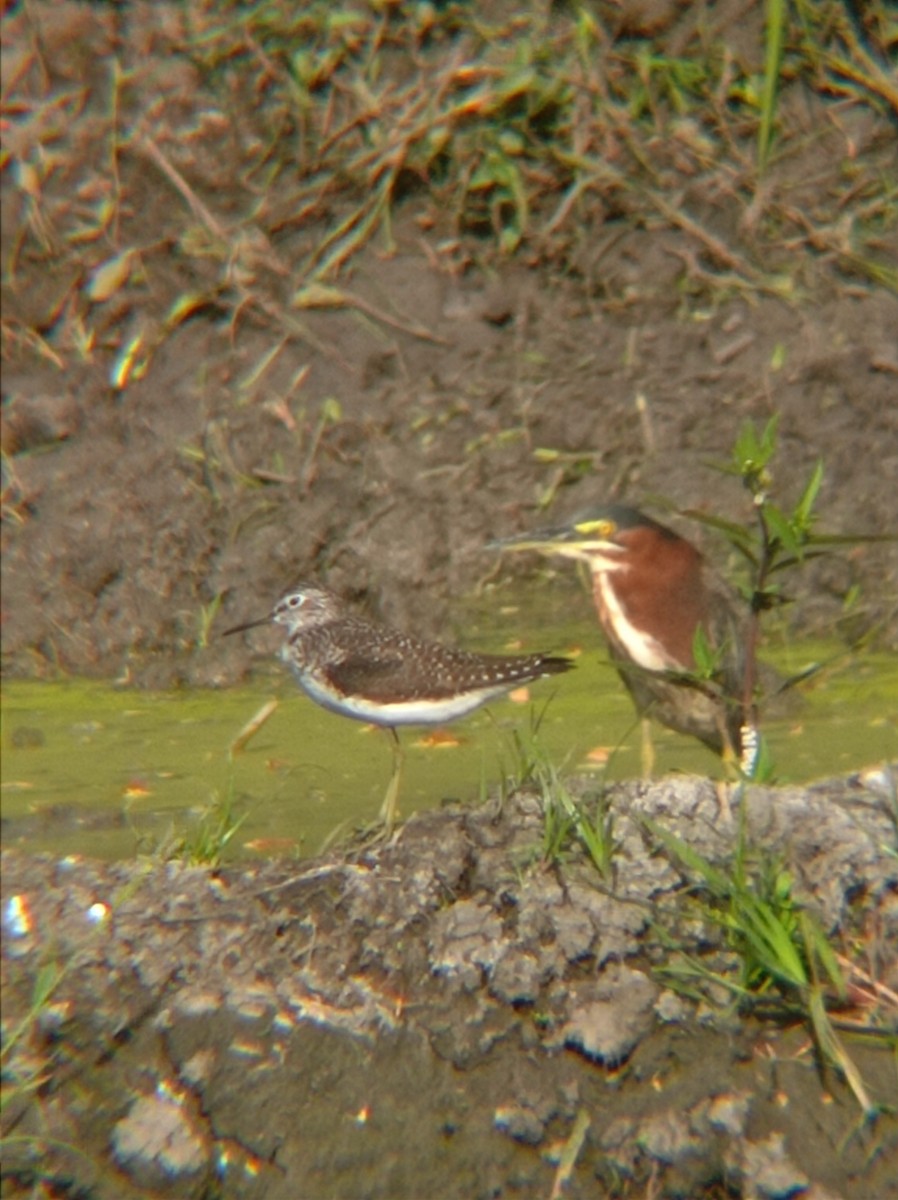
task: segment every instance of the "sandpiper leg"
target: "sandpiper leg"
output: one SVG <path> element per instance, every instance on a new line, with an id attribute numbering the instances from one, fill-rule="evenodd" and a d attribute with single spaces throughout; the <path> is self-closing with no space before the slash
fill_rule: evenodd
<path id="1" fill-rule="evenodd" d="M 388 729 L 393 741 L 393 768 L 391 776 L 380 812 L 380 819 L 383 823 L 386 835 L 390 836 L 398 818 L 398 803 L 403 761 L 402 747 L 396 730 L 391 725 Z"/>

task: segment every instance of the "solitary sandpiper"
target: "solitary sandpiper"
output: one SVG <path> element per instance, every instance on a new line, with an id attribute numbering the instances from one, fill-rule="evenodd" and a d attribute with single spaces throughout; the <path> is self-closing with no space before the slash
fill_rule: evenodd
<path id="1" fill-rule="evenodd" d="M 397 725 L 441 724 L 460 717 L 513 688 L 540 677 L 565 672 L 574 665 L 569 658 L 543 654 L 497 656 L 468 652 L 408 635 L 355 615 L 337 595 L 319 584 L 303 582 L 282 597 L 268 616 L 228 629 L 226 636 L 272 622 L 286 627 L 287 638 L 280 651 L 281 659 L 290 667 L 300 687 L 319 704 L 333 712 L 382 726 L 391 732 L 394 750 L 393 774 L 381 809 L 381 819 L 389 834 L 396 822 L 402 761 Z"/>

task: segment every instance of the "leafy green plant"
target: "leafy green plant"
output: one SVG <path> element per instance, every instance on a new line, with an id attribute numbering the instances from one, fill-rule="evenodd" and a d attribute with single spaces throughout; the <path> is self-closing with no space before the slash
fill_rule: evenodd
<path id="1" fill-rule="evenodd" d="M 692 510 L 686 514 L 722 532 L 748 564 L 748 581 L 742 590 L 748 611 L 745 633 L 743 689 L 741 697 L 733 697 L 741 706 L 748 751 L 743 757 L 743 770 L 752 779 L 766 778 L 770 765 L 759 732 L 759 676 L 758 657 L 762 615 L 788 600 L 779 577 L 800 567 L 808 558 L 824 552 L 823 548 L 846 539 L 815 534 L 816 515 L 814 509 L 823 478 L 823 464 L 819 460 L 813 468 L 796 504 L 786 511 L 772 499 L 774 481 L 770 465 L 776 451 L 778 415 L 773 416 L 759 432 L 751 420 L 744 422 L 734 445 L 730 462 L 714 468 L 737 476 L 750 493 L 755 520 L 750 527 Z M 710 646 L 702 630 L 698 630 L 693 648 L 698 681 L 714 679 L 719 651 Z M 805 673 L 781 685 L 781 689 L 795 684 Z"/>
<path id="2" fill-rule="evenodd" d="M 759 711 L 765 698 L 762 685 L 773 686 L 763 679 L 758 659 L 763 616 L 790 601 L 786 581 L 810 560 L 846 547 L 893 540 L 895 536 L 858 533 L 829 534 L 818 530 L 816 506 L 824 475 L 824 464 L 819 460 L 811 469 L 795 504 L 787 508 L 776 502 L 773 462 L 777 449 L 778 414 L 774 416 L 759 430 L 750 419 L 741 426 L 728 463 L 710 463 L 713 468 L 739 478 L 751 497 L 753 521 L 744 525 L 691 509 L 683 514 L 721 532 L 745 561 L 748 576 L 740 591 L 747 607 L 742 696 L 729 698 L 741 707 L 749 752 L 743 755 L 744 774 L 757 781 L 768 779 L 773 768 L 760 732 Z M 717 654 L 699 629 L 693 646 L 696 686 L 711 686 L 718 665 Z M 816 664 L 787 679 L 775 681 L 775 693 L 785 692 L 820 669 Z"/>
<path id="3" fill-rule="evenodd" d="M 602 879 L 609 883 L 612 879 L 614 854 L 619 846 L 614 837 L 614 823 L 608 802 L 604 796 L 600 796 L 596 802 L 594 815 L 590 816 L 583 801 L 575 804 L 574 817 L 576 835 Z"/>
<path id="4" fill-rule="evenodd" d="M 845 995 L 845 984 L 840 964 L 818 920 L 794 898 L 792 876 L 781 864 L 762 860 L 753 874 L 748 870 L 748 849 L 743 832 L 729 873 L 711 864 L 694 849 L 656 823 L 647 820 L 647 828 L 700 884 L 698 902 L 705 920 L 720 931 L 728 948 L 737 956 L 738 974 L 710 970 L 695 956 L 681 951 L 680 961 L 663 969 L 664 980 L 676 990 L 707 999 L 712 993 L 711 985 L 725 988 L 741 1011 L 800 1018 L 807 1024 L 823 1063 L 841 1074 L 867 1118 L 874 1116 L 880 1109 L 870 1098 L 859 1072 L 833 1025 L 827 1006 L 828 999 L 841 1000 Z"/>
<path id="5" fill-rule="evenodd" d="M 170 835 L 157 849 L 157 856 L 163 859 L 178 859 L 192 866 L 203 865 L 213 867 L 220 865 L 225 852 L 249 814 L 236 815 L 233 787 L 230 787 L 224 796 L 216 796 L 199 814 L 193 826 L 182 833 Z"/>
<path id="6" fill-rule="evenodd" d="M 0 1062 L 5 1073 L 10 1058 L 16 1048 L 33 1029 L 49 1003 L 54 993 L 71 966 L 62 967 L 55 963 L 46 963 L 38 972 L 34 980 L 31 1003 L 28 1010 L 17 1025 L 5 1036 L 0 1056 Z M 45 1079 L 40 1069 L 34 1069 L 33 1073 L 16 1077 L 13 1088 L 4 1088 L 0 1096 L 0 1112 L 4 1111 L 12 1098 L 20 1099 L 23 1093 L 36 1091 Z"/>
<path id="7" fill-rule="evenodd" d="M 576 799 L 563 782 L 556 767 L 546 760 L 537 770 L 537 783 L 542 795 L 544 827 L 543 856 L 546 862 L 560 861 L 568 847 L 578 845 L 584 850 L 603 881 L 610 882 L 613 874 L 613 862 L 617 844 L 614 838 L 614 822 L 607 802 L 603 796 L 597 799 L 592 814 L 588 801 Z"/>
<path id="8" fill-rule="evenodd" d="M 567 805 L 549 785 L 548 780 L 540 779 L 540 786 L 543 814 L 542 860 L 546 863 L 555 864 L 561 861 L 572 840 L 575 828 L 575 817 L 571 806 Z"/>
<path id="9" fill-rule="evenodd" d="M 772 142 L 779 82 L 787 20 L 787 0 L 765 0 L 765 67 L 757 141 L 758 173 L 763 172 L 768 163 Z"/>
<path id="10" fill-rule="evenodd" d="M 74 967 L 71 959 L 64 964 L 49 961 L 39 968 L 33 982 L 30 1004 L 18 1023 L 5 1034 L 0 1059 L 3 1082 L 0 1092 L 0 1114 L 4 1131 L 0 1137 L 0 1152 L 4 1166 L 4 1179 L 15 1178 L 17 1164 L 23 1164 L 26 1174 L 46 1160 L 46 1142 L 41 1136 L 31 1133 L 20 1134 L 14 1131 L 23 1112 L 44 1094 L 55 1074 L 57 1052 L 42 1026 L 49 1016 L 57 989 Z M 41 1167 L 34 1169 L 35 1189 L 31 1194 L 38 1194 Z M 5 1004 L 12 1008 L 11 997 L 5 996 Z"/>
<path id="11" fill-rule="evenodd" d="M 209 644 L 209 635 L 224 596 L 224 592 L 217 592 L 208 605 L 201 605 L 198 617 L 196 648 L 200 650 L 207 648 Z"/>
<path id="12" fill-rule="evenodd" d="M 867 1118 L 878 1112 L 829 1015 L 828 1002 L 845 998 L 845 983 L 839 961 L 817 919 L 794 896 L 792 875 L 782 864 L 753 853 L 746 840 L 744 803 L 739 838 L 729 871 L 715 867 L 691 847 L 655 823 L 646 821 L 647 828 L 697 881 L 703 918 L 719 930 L 739 965 L 734 972 L 711 971 L 699 958 L 681 951 L 681 962 L 664 970 L 670 985 L 704 998 L 714 993 L 711 984 L 724 987 L 741 1011 L 774 1011 L 806 1021 L 822 1061 L 845 1079 Z M 818 532 L 815 508 L 824 476 L 822 461 L 814 464 L 795 503 L 787 509 L 776 502 L 772 465 L 777 449 L 778 417 L 774 416 L 759 430 L 751 420 L 744 423 L 735 442 L 729 462 L 716 468 L 738 477 L 751 496 L 754 522 L 746 526 L 698 513 L 689 514 L 721 531 L 748 564 L 748 581 L 742 590 L 748 613 L 742 710 L 750 733 L 758 731 L 758 648 L 762 615 L 787 602 L 784 580 L 808 560 L 841 545 L 880 539 L 857 535 L 829 535 Z M 693 646 L 697 686 L 713 683 L 721 655 L 699 629 Z M 756 742 L 751 763 L 743 763 L 745 778 L 765 778 L 772 768 L 763 742 Z"/>
<path id="13" fill-rule="evenodd" d="M 511 733 L 516 765 L 513 786 L 520 787 L 529 784 L 537 788 L 541 796 L 543 818 L 542 858 L 545 862 L 554 863 L 561 861 L 570 848 L 578 845 L 587 854 L 603 881 L 610 881 L 613 873 L 613 860 L 617 845 L 614 838 L 614 823 L 606 798 L 600 795 L 594 803 L 575 797 L 565 783 L 560 770 L 539 744 L 537 735 L 546 706 L 532 715 L 530 731 L 526 736 L 517 728 Z"/>

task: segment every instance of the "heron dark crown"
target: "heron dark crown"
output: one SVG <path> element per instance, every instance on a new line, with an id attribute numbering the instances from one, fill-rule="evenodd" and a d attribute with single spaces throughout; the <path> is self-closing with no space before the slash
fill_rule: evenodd
<path id="1" fill-rule="evenodd" d="M 650 531 L 670 540 L 683 541 L 676 532 L 635 508 L 623 505 L 612 504 L 593 507 L 582 511 L 574 516 L 569 523 L 572 538 L 576 533 L 584 538 L 597 537 L 613 541 L 616 535 L 638 530 Z"/>

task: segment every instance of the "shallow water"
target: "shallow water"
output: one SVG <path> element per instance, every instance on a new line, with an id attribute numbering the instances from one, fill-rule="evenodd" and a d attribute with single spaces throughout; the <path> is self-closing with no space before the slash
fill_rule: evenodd
<path id="1" fill-rule="evenodd" d="M 391 770 L 391 745 L 384 732 L 323 711 L 298 691 L 283 669 L 272 665 L 252 686 L 220 691 L 139 692 L 93 682 L 11 682 L 3 688 L 2 708 L 4 844 L 105 857 L 127 856 L 192 832 L 214 804 L 229 801 L 235 814 L 244 818 L 229 854 L 315 853 L 338 826 L 366 822 L 376 817 Z M 552 648 L 579 652 L 576 671 L 532 685 L 528 698 L 498 702 L 441 731 L 406 729 L 400 734 L 406 755 L 400 806 L 404 815 L 452 799 L 475 801 L 522 766 L 518 743 L 530 744 L 536 723 L 538 748 L 562 771 L 593 771 L 598 782 L 640 774 L 641 732 L 626 694 L 589 627 L 553 633 Z M 802 689 L 803 701 L 795 715 L 765 725 L 779 782 L 799 782 L 864 768 L 898 755 L 898 657 L 885 654 L 846 655 L 837 647 L 813 643 L 771 656 L 786 675 L 814 661 L 833 661 Z M 721 762 L 695 741 L 655 727 L 656 775 L 672 771 L 720 775 Z M 280 703 L 242 752 L 231 757 L 228 749 L 245 723 L 272 697 Z M 480 648 L 503 649 L 484 635 Z"/>

